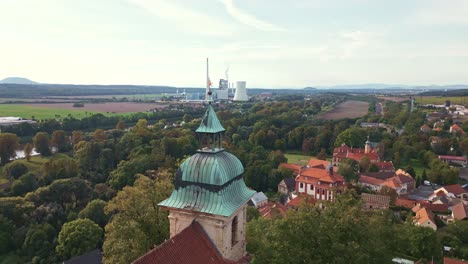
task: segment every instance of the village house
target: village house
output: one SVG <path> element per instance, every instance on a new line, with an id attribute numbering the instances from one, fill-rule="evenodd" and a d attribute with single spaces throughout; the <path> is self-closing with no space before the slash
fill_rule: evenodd
<path id="1" fill-rule="evenodd" d="M 266 195 L 262 192 L 256 192 L 258 193 L 254 194 L 249 202 L 249 204 L 254 206 L 255 208 L 259 208 L 267 204 L 268 203 L 268 199 Z"/>
<path id="2" fill-rule="evenodd" d="M 392 161 L 380 161 L 382 162 L 377 162 L 373 163 L 378 169 L 379 172 L 395 172 L 395 168 Z"/>
<path id="3" fill-rule="evenodd" d="M 289 197 L 292 192 L 294 192 L 296 184 L 295 178 L 284 178 L 278 185 L 278 193 L 285 195 Z M 297 172 L 296 175 L 298 174 Z"/>
<path id="4" fill-rule="evenodd" d="M 431 136 L 429 139 L 430 144 L 432 148 L 436 148 L 437 147 L 442 143 L 442 139 L 440 137 L 436 136 Z"/>
<path id="5" fill-rule="evenodd" d="M 287 207 L 282 204 L 278 202 L 273 202 L 269 201 L 261 207 L 258 210 L 262 218 L 271 219 L 278 217 L 281 217 L 286 215 Z"/>
<path id="6" fill-rule="evenodd" d="M 443 155 L 439 155 L 438 158 L 443 161 L 449 163 L 453 163 L 458 164 L 463 166 L 468 164 L 468 160 L 466 157 L 462 156 L 457 156 Z"/>
<path id="7" fill-rule="evenodd" d="M 450 126 L 449 132 L 453 134 L 455 134 L 459 133 L 463 135 L 465 133 L 461 127 L 457 124 L 452 124 L 454 125 Z"/>
<path id="8" fill-rule="evenodd" d="M 343 144 L 339 147 L 335 148 L 333 152 L 333 157 L 332 161 L 334 166 L 339 166 L 339 165 L 343 159 L 352 159 L 358 162 L 363 158 L 361 157 L 367 156 L 371 163 L 379 162 L 380 158 L 375 147 L 372 147 L 372 143 L 367 139 L 365 143 L 365 149 L 349 147 L 345 144 Z"/>
<path id="9" fill-rule="evenodd" d="M 433 213 L 425 207 L 421 207 L 420 209 L 415 212 L 417 216 L 413 217 L 413 223 L 418 226 L 426 227 L 430 227 L 431 228 L 435 231 L 437 230 L 437 226 L 435 222 Z"/>
<path id="10" fill-rule="evenodd" d="M 434 192 L 428 199 L 432 201 L 433 200 L 437 197 L 445 196 L 446 197 L 450 199 L 451 198 L 457 198 L 466 201 L 468 201 L 468 191 L 464 189 L 461 185 L 457 184 L 452 184 L 454 185 L 447 185 L 437 189 Z"/>
<path id="11" fill-rule="evenodd" d="M 327 169 L 317 168 L 303 168 L 300 172 L 296 179 L 296 194 L 306 194 L 311 196 L 317 200 L 333 200 L 336 194 L 343 192 L 345 185 L 344 177 L 334 172 L 333 166 L 330 164 Z"/>
<path id="12" fill-rule="evenodd" d="M 292 199 L 288 201 L 287 205 L 286 205 L 288 209 L 292 209 L 294 210 L 298 208 L 300 204 L 307 205 L 315 205 L 317 201 L 311 196 L 304 194 L 301 194 L 297 195 Z"/>
<path id="13" fill-rule="evenodd" d="M 420 127 L 420 131 L 424 133 L 428 134 L 432 132 L 432 129 L 426 124 L 424 124 L 424 125 Z"/>
<path id="14" fill-rule="evenodd" d="M 459 202 L 459 203 L 453 206 L 452 207 L 452 219 L 455 220 L 468 220 L 468 204 L 464 204 L 463 202 Z"/>
<path id="15" fill-rule="evenodd" d="M 368 210 L 387 209 L 389 208 L 390 200 L 390 196 L 382 195 L 370 194 L 366 193 L 362 193 L 361 195 L 361 199 L 363 202 L 363 208 Z"/>
<path id="16" fill-rule="evenodd" d="M 398 195 L 405 194 L 415 189 L 416 182 L 411 176 L 403 170 L 400 169 L 395 172 L 374 172 L 360 173 L 358 183 L 362 186 L 368 187 L 371 191 L 379 191 L 384 186 L 394 189 Z"/>

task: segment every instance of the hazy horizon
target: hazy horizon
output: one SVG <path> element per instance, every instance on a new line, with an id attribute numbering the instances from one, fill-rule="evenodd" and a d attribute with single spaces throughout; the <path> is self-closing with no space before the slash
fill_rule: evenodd
<path id="1" fill-rule="evenodd" d="M 435 0 L 397 1 L 369 1 L 365 0 L 333 1 L 303 0 L 289 1 L 206 0 L 202 1 L 172 0 L 59 1 L 55 0 L 5 0 L 0 2 L 0 29 L 2 33 L 2 48 L 0 52 L 0 79 L 15 76 L 23 77 L 39 83 L 161 85 L 180 87 L 201 87 L 205 85 L 206 57 L 210 57 L 210 76 L 213 83 L 224 77 L 226 68 L 230 66 L 229 75 L 231 81 L 244 80 L 249 87 L 268 88 L 295 88 L 378 83 L 415 86 L 468 84 L 468 49 L 468 1 L 458 0 L 448 2 Z"/>

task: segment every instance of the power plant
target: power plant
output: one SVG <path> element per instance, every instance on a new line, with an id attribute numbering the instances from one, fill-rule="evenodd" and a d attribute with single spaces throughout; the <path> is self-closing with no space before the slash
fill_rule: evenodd
<path id="1" fill-rule="evenodd" d="M 236 84 L 236 89 L 233 101 L 248 101 L 248 97 L 246 91 L 246 81 L 237 81 Z"/>

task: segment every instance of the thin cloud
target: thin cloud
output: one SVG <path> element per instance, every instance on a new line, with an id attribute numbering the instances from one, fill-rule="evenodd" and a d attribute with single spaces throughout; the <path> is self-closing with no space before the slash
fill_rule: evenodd
<path id="1" fill-rule="evenodd" d="M 173 22 L 177 26 L 196 34 L 207 35 L 223 36 L 230 35 L 235 29 L 235 28 L 205 14 L 179 6 L 170 1 L 160 0 L 127 0 L 131 3 L 166 21 Z"/>
<path id="2" fill-rule="evenodd" d="M 231 17 L 237 20 L 237 21 L 241 23 L 260 30 L 267 31 L 284 31 L 284 29 L 282 28 L 267 22 L 263 21 L 262 21 L 254 16 L 246 13 L 238 8 L 234 5 L 234 0 L 220 0 L 221 3 L 225 6 L 226 10 Z"/>

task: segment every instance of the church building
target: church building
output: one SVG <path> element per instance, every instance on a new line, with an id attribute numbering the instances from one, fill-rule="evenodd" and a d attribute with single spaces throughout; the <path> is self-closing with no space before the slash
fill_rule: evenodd
<path id="1" fill-rule="evenodd" d="M 218 119 L 212 106 L 209 104 L 202 121 L 196 132 L 199 136 L 200 140 L 206 146 L 201 146 L 197 153 L 187 159 L 182 163 L 175 176 L 175 189 L 169 198 L 158 205 L 169 210 L 170 234 L 170 239 L 166 241 L 135 261 L 136 264 L 163 263 L 167 264 L 176 263 L 248 263 L 245 237 L 247 203 L 256 192 L 247 188 L 242 176 L 244 168 L 239 159 L 232 154 L 224 150 L 222 146 L 222 135 L 225 130 Z"/>

